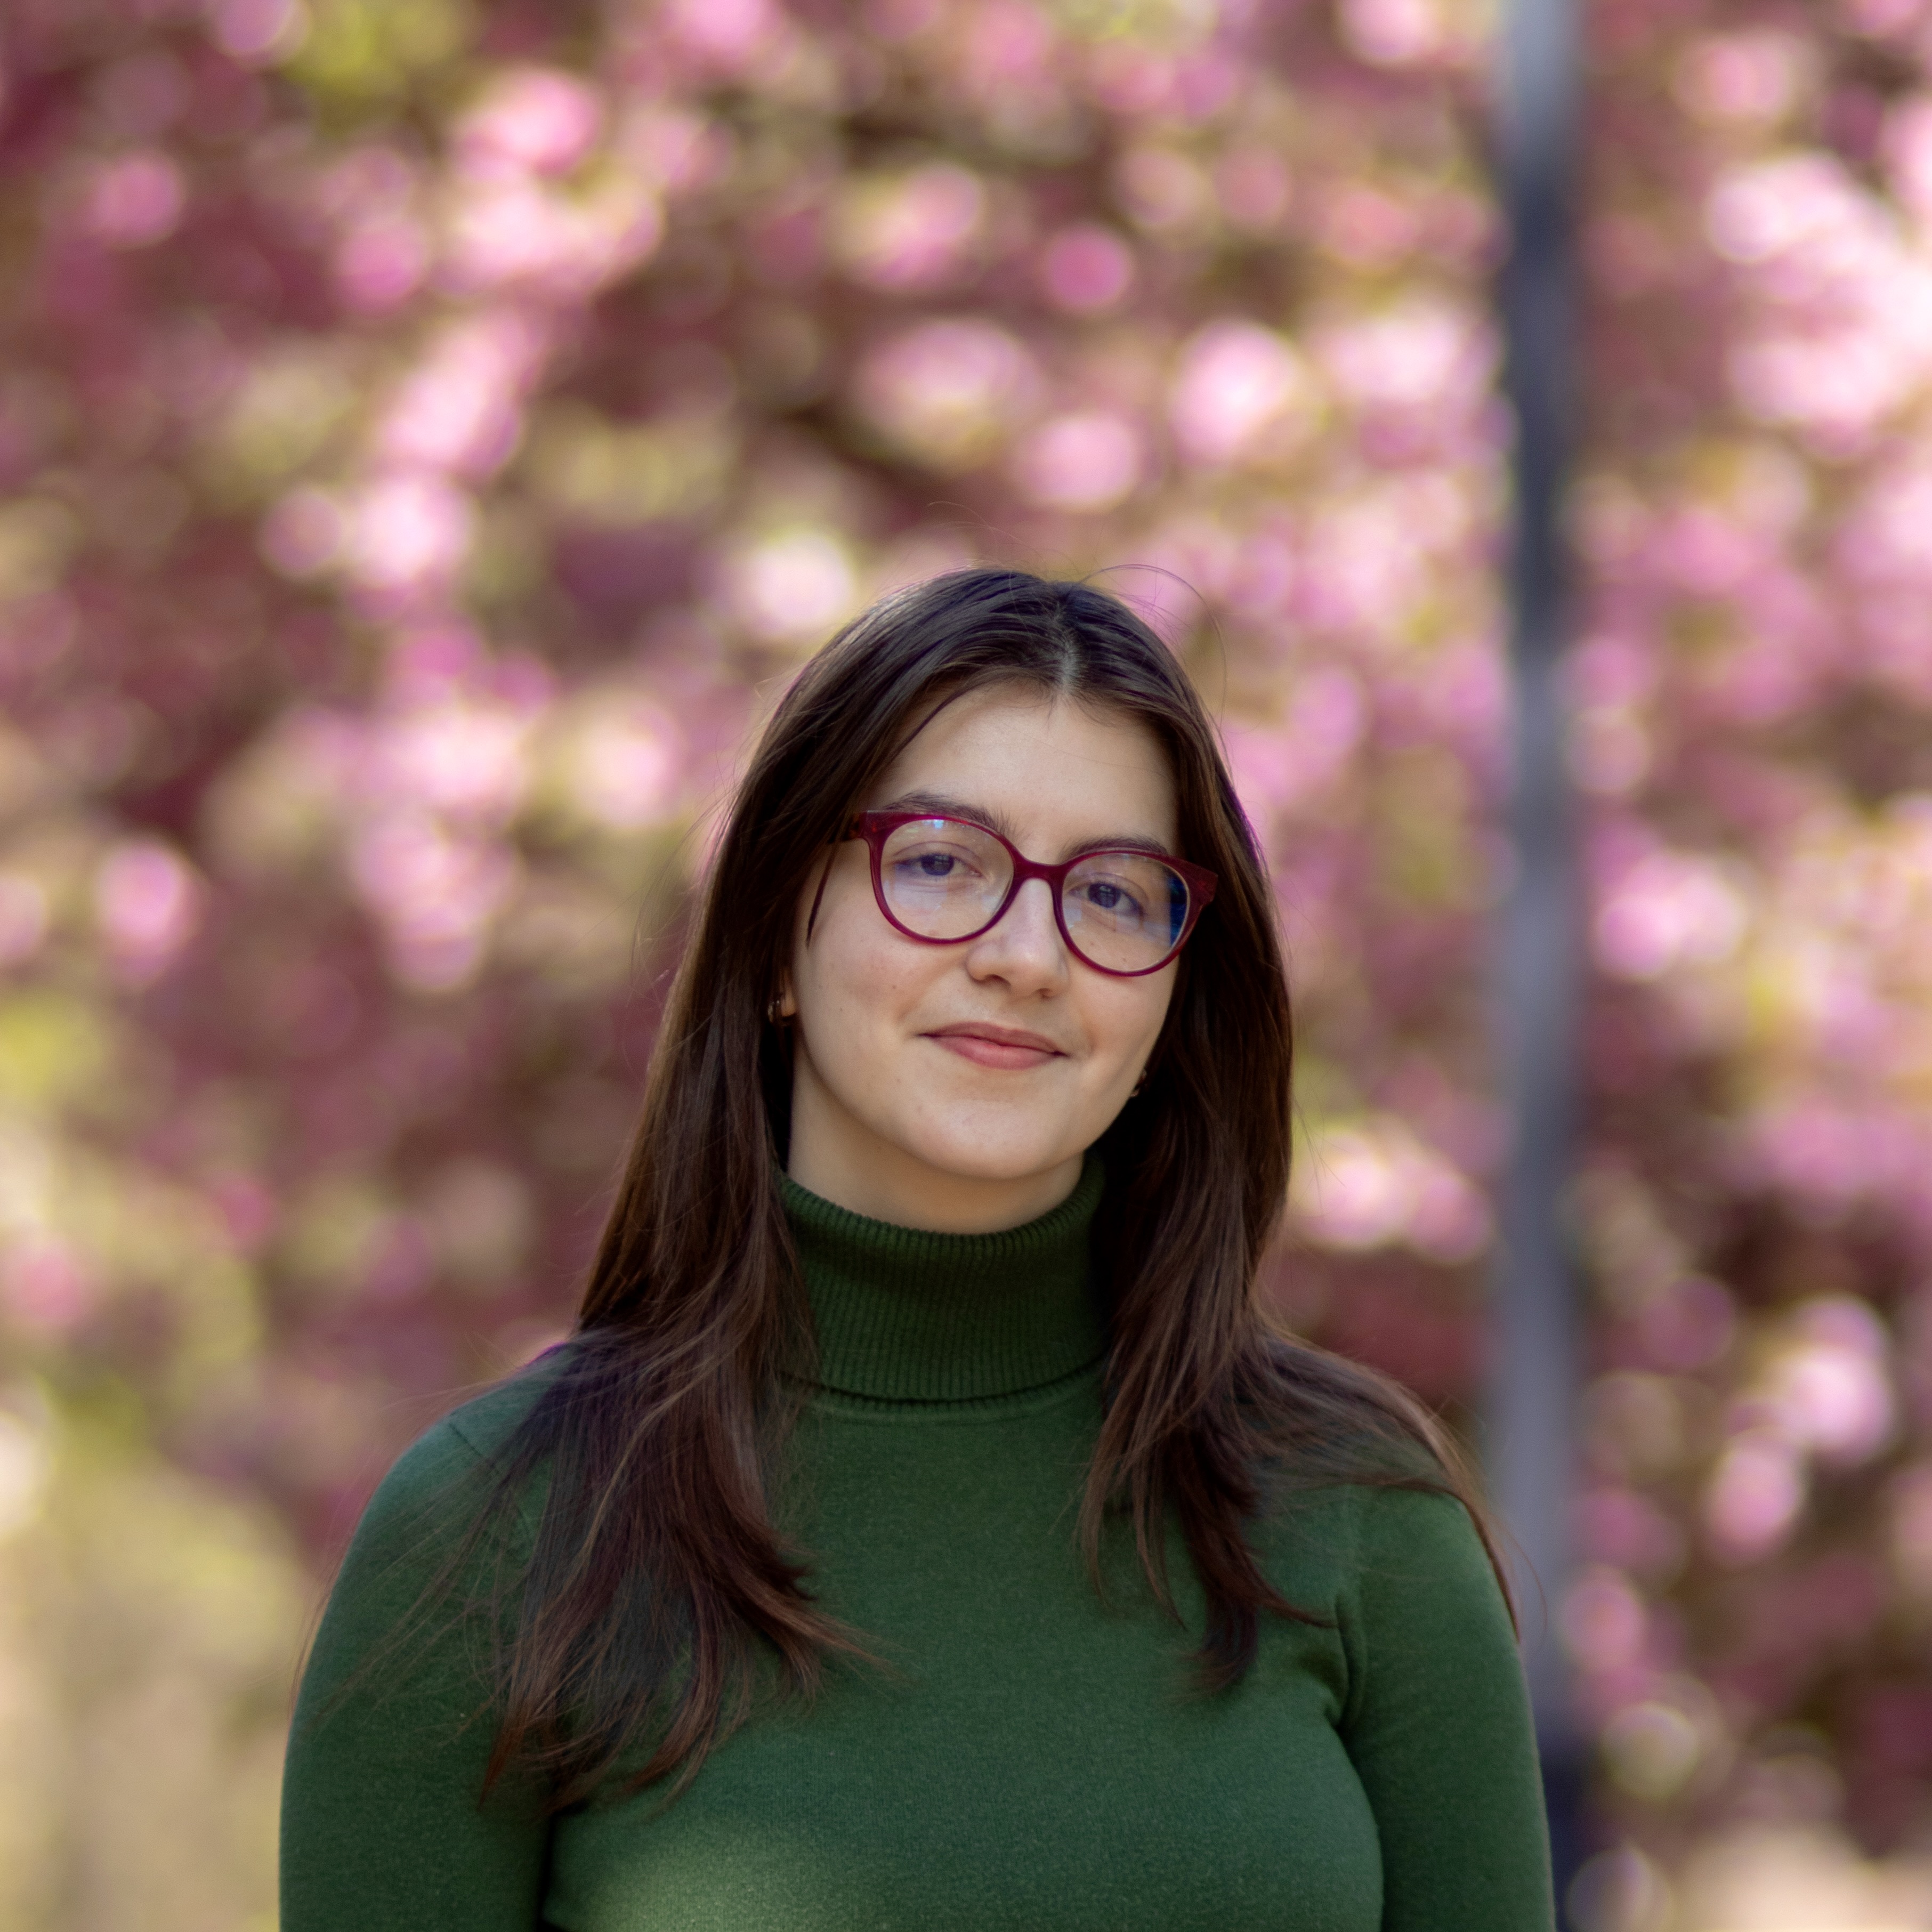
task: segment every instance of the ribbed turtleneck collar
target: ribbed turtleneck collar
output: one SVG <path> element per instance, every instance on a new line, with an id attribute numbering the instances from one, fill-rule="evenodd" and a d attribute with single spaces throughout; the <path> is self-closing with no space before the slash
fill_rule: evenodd
<path id="1" fill-rule="evenodd" d="M 953 1234 L 911 1229 L 865 1217 L 832 1204 L 786 1179 L 782 1188 L 811 1300 L 818 1342 L 818 1382 L 825 1390 L 880 1400 L 913 1402 L 986 1399 L 1034 1390 L 1094 1364 L 1104 1352 L 1104 1329 L 1089 1285 L 1089 1234 L 1105 1182 L 1100 1163 L 1090 1154 L 1073 1193 L 1048 1214 L 1012 1229 L 986 1234 Z"/>

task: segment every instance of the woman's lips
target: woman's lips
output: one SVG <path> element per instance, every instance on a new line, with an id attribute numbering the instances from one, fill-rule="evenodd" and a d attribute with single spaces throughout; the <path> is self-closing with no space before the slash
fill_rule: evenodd
<path id="1" fill-rule="evenodd" d="M 989 1025 L 972 1024 L 939 1029 L 926 1036 L 944 1048 L 979 1066 L 998 1070 L 1024 1070 L 1036 1067 L 1060 1055 L 1060 1049 L 1042 1036 L 1018 1030 Z"/>

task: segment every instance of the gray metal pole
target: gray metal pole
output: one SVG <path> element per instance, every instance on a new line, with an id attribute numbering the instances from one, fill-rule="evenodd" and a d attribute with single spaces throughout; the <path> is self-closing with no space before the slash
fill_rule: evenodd
<path id="1" fill-rule="evenodd" d="M 1577 1122 L 1580 903 L 1560 677 L 1568 624 L 1569 585 L 1563 509 L 1574 428 L 1574 218 L 1580 90 L 1578 0 L 1505 0 L 1498 80 L 1497 161 L 1510 244 L 1498 291 L 1505 342 L 1505 387 L 1515 418 L 1514 514 L 1510 561 L 1512 762 L 1508 824 L 1514 864 L 1497 932 L 1497 1037 L 1510 1138 L 1500 1198 L 1500 1261 L 1495 1283 L 1496 1366 L 1488 1420 L 1489 1464 L 1494 1498 L 1534 1577 L 1522 1578 L 1527 1667 L 1544 1760 L 1560 1894 L 1579 1858 L 1585 1756 L 1555 1619 L 1570 1570 L 1578 1317 L 1569 1208 Z"/>

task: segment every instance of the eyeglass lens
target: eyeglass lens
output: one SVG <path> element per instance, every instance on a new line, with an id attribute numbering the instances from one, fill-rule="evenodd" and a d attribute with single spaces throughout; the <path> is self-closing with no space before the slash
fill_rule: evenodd
<path id="1" fill-rule="evenodd" d="M 886 838 L 880 853 L 879 877 L 892 915 L 908 931 L 922 938 L 942 941 L 973 937 L 992 922 L 1012 884 L 1013 864 L 1006 846 L 983 829 L 961 820 L 925 819 L 900 826 Z M 1094 965 L 1118 973 L 1144 970 L 1161 962 L 1175 948 L 1186 925 L 1189 890 L 1182 877 L 1154 854 L 1111 850 L 1087 855 L 1067 873 L 1061 891 L 1061 915 L 1073 950 Z"/>

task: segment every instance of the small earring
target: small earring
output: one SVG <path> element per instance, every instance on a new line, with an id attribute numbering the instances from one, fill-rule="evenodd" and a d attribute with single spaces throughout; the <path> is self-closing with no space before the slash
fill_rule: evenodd
<path id="1" fill-rule="evenodd" d="M 781 1012 L 782 998 L 776 995 L 768 1004 L 766 1011 L 766 1018 L 768 1024 L 776 1027 L 781 1024 L 782 1016 Z"/>

